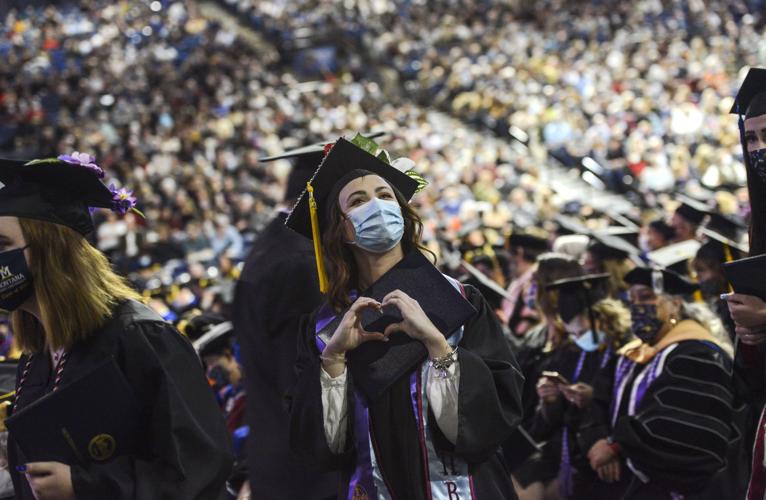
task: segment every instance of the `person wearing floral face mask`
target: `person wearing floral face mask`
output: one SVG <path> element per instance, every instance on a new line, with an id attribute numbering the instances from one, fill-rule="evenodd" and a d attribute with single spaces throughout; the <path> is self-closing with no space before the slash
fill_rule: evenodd
<path id="1" fill-rule="evenodd" d="M 292 451 L 300 458 L 340 472 L 339 498 L 481 498 L 516 498 L 510 478 L 503 468 L 500 449 L 521 420 L 521 375 L 495 315 L 476 289 L 440 275 L 420 252 L 421 220 L 407 202 L 419 186 L 414 177 L 397 170 L 373 142 L 358 136 L 352 141 L 336 140 L 287 220 L 287 226 L 313 240 L 325 303 L 304 321 L 296 368 L 297 382 L 290 396 L 290 441 Z M 455 294 L 476 310 L 452 333 L 437 325 L 445 312 L 439 309 L 428 315 L 421 304 L 428 298 L 407 293 L 420 279 L 427 279 L 430 294 L 444 299 Z M 400 286 L 379 299 L 367 291 L 393 273 L 401 279 Z M 397 314 L 400 318 L 377 330 L 364 322 L 368 315 L 376 318 Z M 357 355 L 374 350 L 387 362 L 382 367 L 376 359 L 356 365 Z M 412 349 L 423 353 L 405 364 Z M 329 267 L 325 278 L 325 257 Z"/>
<path id="2" fill-rule="evenodd" d="M 683 300 L 697 289 L 695 284 L 672 271 L 640 267 L 627 274 L 625 280 L 629 285 L 631 332 L 638 338 L 619 349 L 618 354 L 594 384 L 594 399 L 580 433 L 580 443 L 588 448 L 588 457 L 594 470 L 611 463 L 619 464 L 620 474 L 594 483 L 584 498 L 674 498 L 695 493 L 703 488 L 721 487 L 725 479 L 715 474 L 726 466 L 734 431 L 732 427 L 733 401 L 731 346 L 719 320 L 704 304 L 691 303 Z M 729 484 L 731 497 L 735 499 L 738 484 Z"/>

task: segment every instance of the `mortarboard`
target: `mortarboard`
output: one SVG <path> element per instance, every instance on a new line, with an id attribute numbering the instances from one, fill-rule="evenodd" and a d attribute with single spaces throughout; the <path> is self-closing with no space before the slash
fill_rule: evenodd
<path id="1" fill-rule="evenodd" d="M 509 247 L 520 247 L 545 251 L 550 249 L 550 234 L 546 231 L 540 228 L 534 227 L 529 227 L 522 230 L 513 231 L 508 238 Z"/>
<path id="2" fill-rule="evenodd" d="M 483 293 L 490 292 L 502 299 L 507 299 L 511 301 L 512 297 L 508 291 L 504 289 L 497 283 L 481 271 L 465 260 L 461 260 L 461 265 L 476 282 L 480 286 L 477 286 Z"/>
<path id="3" fill-rule="evenodd" d="M 320 142 L 286 151 L 280 154 L 262 158 L 258 160 L 265 163 L 285 159 L 293 160 L 293 166 L 288 178 L 285 196 L 285 200 L 293 200 L 302 194 L 306 188 L 306 184 L 314 173 L 324 157 L 324 152 L 327 144 L 333 141 L 326 142 Z M 363 135 L 369 139 L 374 139 L 386 134 L 382 131 Z"/>
<path id="4" fill-rule="evenodd" d="M 183 325 L 179 322 L 177 328 L 189 338 L 193 343 L 217 325 L 226 321 L 224 317 L 220 315 L 212 313 L 204 313 L 198 309 L 192 309 L 184 314 L 182 319 Z"/>
<path id="5" fill-rule="evenodd" d="M 638 256 L 641 252 L 638 248 L 621 238 L 605 232 L 593 232 L 591 235 L 592 240 L 587 249 L 592 254 L 597 258 L 601 260 L 620 260 L 630 258 L 634 256 Z"/>
<path id="6" fill-rule="evenodd" d="M 691 239 L 660 248 L 647 254 L 647 259 L 662 268 L 668 268 L 680 274 L 686 274 L 688 261 L 694 258 L 701 245 L 699 241 Z"/>
<path id="7" fill-rule="evenodd" d="M 756 296 L 766 301 L 766 271 L 766 253 L 729 262 L 723 265 L 725 275 L 735 293 Z"/>
<path id="8" fill-rule="evenodd" d="M 556 231 L 558 235 L 568 235 L 575 234 L 590 235 L 592 231 L 579 221 L 579 219 L 570 216 L 562 215 L 553 216 L 557 227 Z"/>
<path id="9" fill-rule="evenodd" d="M 321 235 L 329 219 L 330 207 L 337 202 L 337 195 L 343 187 L 354 179 L 368 175 L 378 175 L 384 179 L 408 201 L 424 183 L 415 177 L 402 172 L 388 163 L 385 151 L 379 152 L 377 144 L 358 134 L 352 142 L 340 137 L 331 147 L 307 185 L 307 189 L 302 193 L 286 220 L 285 224 L 303 236 L 313 240 L 319 276 L 320 290 L 327 291 L 327 278 L 325 274 L 321 245 Z"/>
<path id="10" fill-rule="evenodd" d="M 333 141 L 327 141 L 323 142 L 319 142 L 283 152 L 279 154 L 267 157 L 260 158 L 259 161 L 264 162 L 270 162 L 282 159 L 294 159 L 311 156 L 317 154 L 324 156 L 325 149 L 328 145 L 333 143 Z M 385 135 L 385 132 L 380 131 L 367 134 L 361 134 L 368 139 L 375 139 Z M 312 169 L 316 170 L 316 163 Z"/>
<path id="11" fill-rule="evenodd" d="M 573 319 L 584 311 L 589 310 L 593 304 L 607 297 L 606 284 L 610 276 L 609 272 L 600 274 L 592 274 L 558 280 L 551 283 L 546 286 L 546 291 L 558 290 L 557 309 L 561 318 L 564 323 L 569 323 Z"/>
<path id="12" fill-rule="evenodd" d="M 399 289 L 417 301 L 425 313 L 437 329 L 448 338 L 476 313 L 476 309 L 466 300 L 462 294 L 418 249 L 410 252 L 360 296 L 381 300 L 391 291 Z M 427 352 L 422 343 L 412 339 L 402 332 L 397 332 L 390 336 L 388 342 L 366 342 L 348 354 L 348 365 L 355 383 L 371 401 L 376 399 L 388 386 L 425 359 Z M 362 326 L 369 332 L 383 332 L 388 325 L 403 320 L 396 306 L 383 307 L 382 314 L 367 309 L 362 312 Z M 345 310 L 322 326 L 318 334 L 319 338 L 327 342 L 344 316 Z"/>
<path id="13" fill-rule="evenodd" d="M 650 287 L 657 293 L 664 293 L 672 295 L 689 295 L 698 290 L 698 285 L 681 275 L 668 269 L 644 267 L 636 267 L 625 275 L 624 282 L 630 285 L 644 285 Z"/>
<path id="14" fill-rule="evenodd" d="M 103 171 L 93 163 L 93 158 L 76 154 L 63 157 L 71 160 L 51 159 L 25 161 L 6 159 L 0 159 L 0 181 L 4 185 L 0 189 L 0 215 L 40 220 L 67 226 L 85 235 L 94 230 L 89 208 L 107 208 L 115 210 L 115 194 L 100 179 L 103 175 Z"/>
<path id="15" fill-rule="evenodd" d="M 681 195 L 677 195 L 677 200 L 682 202 L 676 209 L 675 213 L 682 217 L 682 218 L 695 225 L 700 225 L 710 210 L 707 205 L 687 196 Z"/>
<path id="16" fill-rule="evenodd" d="M 725 254 L 728 250 L 727 262 L 733 260 L 731 253 L 726 247 L 733 248 L 743 253 L 748 253 L 747 245 L 742 242 L 742 236 L 746 228 L 743 224 L 736 220 L 716 212 L 711 212 L 705 225 L 699 230 L 710 239 L 724 246 Z"/>
<path id="17" fill-rule="evenodd" d="M 766 114 L 766 69 L 762 68 L 751 68 L 748 72 L 737 94 L 733 105 L 730 111 L 731 114 L 735 114 L 749 118 Z"/>
<path id="18" fill-rule="evenodd" d="M 206 333 L 193 342 L 193 347 L 200 357 L 221 353 L 225 348 L 231 348 L 231 344 L 233 337 L 233 325 L 229 320 L 215 325 L 211 327 Z"/>
<path id="19" fill-rule="evenodd" d="M 659 233 L 664 239 L 668 241 L 672 241 L 676 237 L 676 233 L 674 228 L 665 222 L 665 220 L 661 218 L 651 221 L 648 225 L 649 228 Z"/>

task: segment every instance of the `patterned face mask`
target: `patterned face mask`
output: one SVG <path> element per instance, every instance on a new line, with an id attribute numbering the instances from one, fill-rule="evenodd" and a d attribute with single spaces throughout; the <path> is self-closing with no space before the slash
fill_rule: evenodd
<path id="1" fill-rule="evenodd" d="M 649 343 L 657 336 L 664 323 L 658 318 L 656 305 L 652 304 L 630 304 L 631 322 L 631 329 L 633 334 L 638 338 L 644 342 Z"/>
<path id="2" fill-rule="evenodd" d="M 750 165 L 753 170 L 759 177 L 763 182 L 766 182 L 766 148 L 762 149 L 756 150 L 749 153 L 749 160 Z"/>

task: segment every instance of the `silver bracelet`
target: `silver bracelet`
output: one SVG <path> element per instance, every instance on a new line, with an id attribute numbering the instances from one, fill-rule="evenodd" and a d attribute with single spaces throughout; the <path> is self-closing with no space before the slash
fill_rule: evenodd
<path id="1" fill-rule="evenodd" d="M 430 366 L 438 372 L 439 377 L 444 378 L 448 378 L 448 371 L 449 367 L 457 361 L 457 347 L 453 347 L 451 352 L 441 357 L 430 360 Z"/>

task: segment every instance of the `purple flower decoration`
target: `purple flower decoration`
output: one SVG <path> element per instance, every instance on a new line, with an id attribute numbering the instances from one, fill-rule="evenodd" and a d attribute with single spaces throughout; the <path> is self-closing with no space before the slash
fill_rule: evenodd
<path id="1" fill-rule="evenodd" d="M 112 210 L 121 214 L 124 215 L 131 210 L 135 210 L 136 201 L 136 197 L 133 196 L 133 191 L 122 188 L 117 190 L 112 183 L 109 188 L 112 193 Z"/>
<path id="2" fill-rule="evenodd" d="M 95 162 L 95 158 L 86 153 L 81 153 L 76 151 L 69 155 L 61 155 L 56 158 L 59 160 L 74 165 L 81 166 L 95 173 L 100 178 L 104 177 L 104 172 Z"/>

